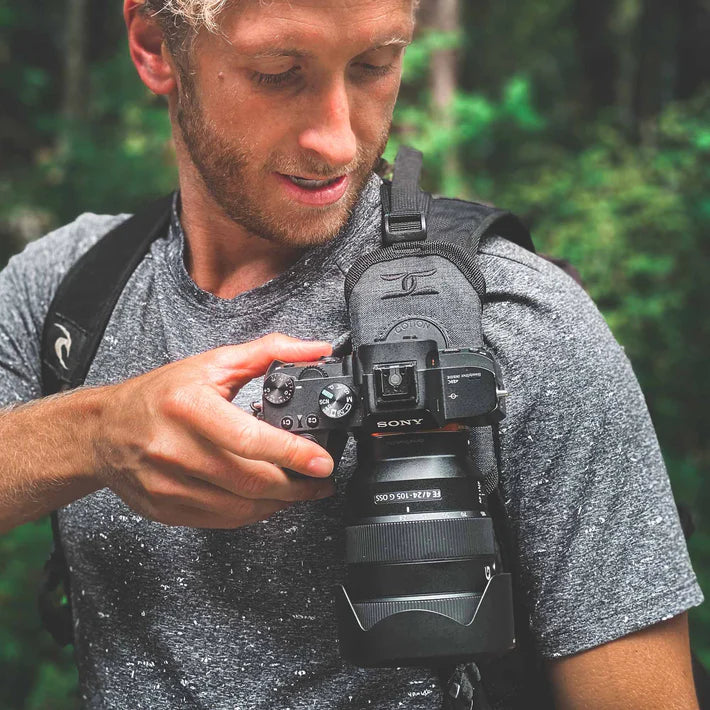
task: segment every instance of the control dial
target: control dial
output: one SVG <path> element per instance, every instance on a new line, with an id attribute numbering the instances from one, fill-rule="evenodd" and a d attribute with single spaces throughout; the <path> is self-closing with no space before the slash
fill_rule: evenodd
<path id="1" fill-rule="evenodd" d="M 331 419 L 339 419 L 348 415 L 352 410 L 355 396 L 353 390 L 345 384 L 341 383 L 331 383 L 321 390 L 318 401 L 321 410 L 325 416 Z"/>
<path id="2" fill-rule="evenodd" d="M 285 374 L 276 372 L 268 376 L 264 382 L 263 389 L 263 393 L 266 400 L 272 404 L 277 405 L 282 405 L 290 401 L 294 393 L 294 378 Z"/>
<path id="3" fill-rule="evenodd" d="M 313 379 L 317 379 L 324 378 L 327 376 L 326 372 L 322 369 L 316 366 L 307 366 L 299 373 L 298 380 Z"/>

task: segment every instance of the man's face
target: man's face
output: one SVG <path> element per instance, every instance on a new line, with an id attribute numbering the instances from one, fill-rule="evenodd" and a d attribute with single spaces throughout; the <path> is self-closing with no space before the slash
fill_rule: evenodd
<path id="1" fill-rule="evenodd" d="M 309 246 L 329 240 L 342 228 L 385 145 L 400 81 L 403 51 L 413 32 L 412 0 L 240 0 L 220 16 L 222 36 L 202 32 L 191 50 L 187 74 L 182 74 L 174 113 L 187 150 L 210 196 L 231 219 L 258 236 L 293 246 Z"/>

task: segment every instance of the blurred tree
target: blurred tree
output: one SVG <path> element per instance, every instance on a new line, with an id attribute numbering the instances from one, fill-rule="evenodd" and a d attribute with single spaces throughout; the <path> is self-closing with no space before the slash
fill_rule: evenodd
<path id="1" fill-rule="evenodd" d="M 580 103 L 587 118 L 594 115 L 596 111 L 614 105 L 616 99 L 615 80 L 618 69 L 618 60 L 610 28 L 611 20 L 616 0 L 601 0 L 591 3 L 586 0 L 575 0 L 573 7 L 574 24 L 579 61 L 583 75 L 582 87 L 580 93 Z"/>
<path id="2" fill-rule="evenodd" d="M 688 99 L 695 95 L 700 89 L 710 81 L 710 53 L 708 49 L 708 43 L 710 36 L 710 4 L 705 0 L 678 0 L 678 22 L 679 26 L 675 48 L 677 60 L 677 69 L 675 73 L 676 89 L 676 96 L 681 99 Z"/>
<path id="3" fill-rule="evenodd" d="M 431 53 L 429 78 L 432 112 L 432 121 L 447 135 L 451 135 L 455 125 L 454 102 L 458 86 L 458 32 L 460 25 L 460 9 L 458 0 L 433 0 L 424 10 L 421 26 L 451 40 L 439 44 Z M 447 192 L 458 192 L 461 188 L 461 180 L 457 146 L 453 141 L 444 148 L 441 160 L 443 178 L 442 191 Z"/>
<path id="4" fill-rule="evenodd" d="M 87 77 L 86 56 L 88 21 L 88 0 L 67 0 L 66 15 L 64 58 L 63 99 L 62 111 L 63 117 L 68 124 L 79 121 L 85 118 L 87 105 Z"/>

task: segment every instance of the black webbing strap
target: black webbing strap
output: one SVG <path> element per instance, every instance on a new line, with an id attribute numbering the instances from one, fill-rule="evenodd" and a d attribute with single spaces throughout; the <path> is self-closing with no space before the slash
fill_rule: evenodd
<path id="1" fill-rule="evenodd" d="M 427 238 L 427 228 L 426 221 L 430 196 L 419 188 L 423 157 L 420 152 L 403 145 L 399 150 L 395 160 L 393 178 L 390 189 L 383 203 L 383 241 L 385 246 L 400 242 L 421 241 Z"/>
<path id="2" fill-rule="evenodd" d="M 145 255 L 151 243 L 167 227 L 173 198 L 171 194 L 156 201 L 108 233 L 77 261 L 62 281 L 50 306 L 42 337 L 42 374 L 44 395 L 48 395 L 81 385 L 88 371 L 115 305 L 129 278 Z"/>
<path id="3" fill-rule="evenodd" d="M 83 384 L 113 310 L 131 275 L 144 257 L 153 241 L 165 231 L 169 221 L 173 198 L 172 194 L 156 201 L 105 235 L 74 264 L 61 283 L 51 303 L 44 325 L 42 339 L 42 380 L 44 397 Z M 51 517 L 53 549 L 45 565 L 38 598 L 40 617 L 43 624 L 61 647 L 73 641 L 69 572 L 60 536 L 57 511 L 53 511 Z M 63 582 L 65 598 L 61 598 L 60 586 Z"/>
<path id="4" fill-rule="evenodd" d="M 532 253 L 536 252 L 529 230 L 515 214 L 484 204 L 451 198 L 433 197 L 419 188 L 419 181 L 422 165 L 422 154 L 403 145 L 396 157 L 392 182 L 382 182 L 381 195 L 383 216 L 382 237 L 383 246 L 410 241 L 444 241 L 453 243 L 477 253 L 481 241 L 487 234 L 495 234 L 524 248 Z"/>

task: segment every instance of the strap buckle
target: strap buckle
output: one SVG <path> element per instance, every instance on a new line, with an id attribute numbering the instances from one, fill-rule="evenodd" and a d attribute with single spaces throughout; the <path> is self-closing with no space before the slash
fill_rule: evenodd
<path id="1" fill-rule="evenodd" d="M 427 228 L 425 215 L 420 212 L 408 212 L 406 213 L 386 213 L 384 216 L 384 225 L 383 229 L 387 244 L 408 241 L 422 241 L 427 239 Z"/>

